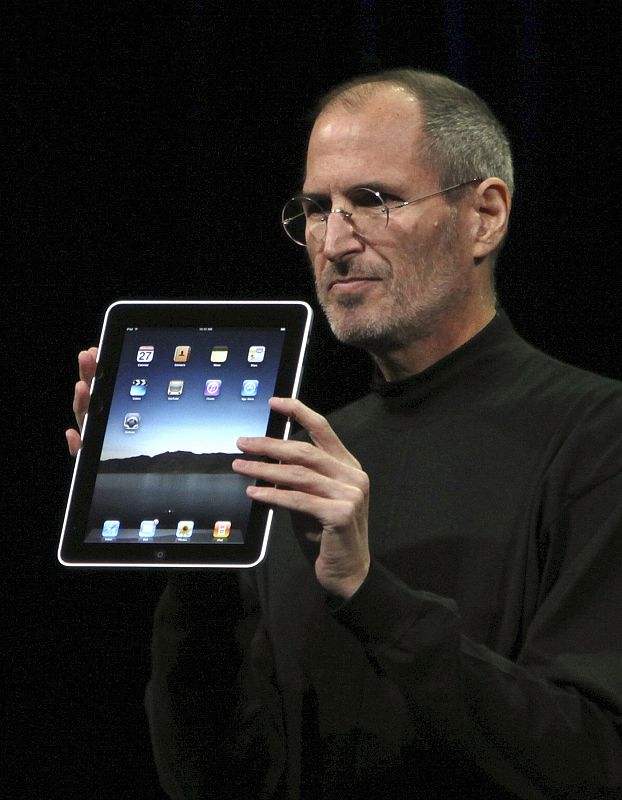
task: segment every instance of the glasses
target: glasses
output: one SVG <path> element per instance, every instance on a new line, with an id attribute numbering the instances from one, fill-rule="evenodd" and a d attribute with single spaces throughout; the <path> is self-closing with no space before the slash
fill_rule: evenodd
<path id="1" fill-rule="evenodd" d="M 352 190 L 347 196 L 351 210 L 340 208 L 328 208 L 312 196 L 298 195 L 290 199 L 284 206 L 281 216 L 282 225 L 286 233 L 297 245 L 306 246 L 310 239 L 319 244 L 325 238 L 329 216 L 333 214 L 341 214 L 344 219 L 348 221 L 356 234 L 364 238 L 370 237 L 388 225 L 390 212 L 483 180 L 482 178 L 475 178 L 408 201 L 399 201 L 385 200 L 380 192 L 366 187 L 360 187 Z"/>

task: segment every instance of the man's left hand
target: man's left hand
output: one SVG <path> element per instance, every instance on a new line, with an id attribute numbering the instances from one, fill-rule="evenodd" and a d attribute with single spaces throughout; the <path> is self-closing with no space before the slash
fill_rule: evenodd
<path id="1" fill-rule="evenodd" d="M 319 532 L 305 534 L 319 542 L 319 550 L 315 563 L 315 570 L 318 581 L 330 593 L 344 599 L 350 598 L 363 582 L 369 570 L 368 521 L 369 479 L 359 463 L 345 447 L 325 419 L 297 400 L 289 398 L 271 398 L 270 405 L 273 410 L 288 416 L 302 426 L 308 433 L 311 443 L 290 440 L 283 441 L 265 437 L 241 437 L 237 443 L 240 450 L 250 456 L 268 457 L 281 463 L 268 463 L 252 460 L 236 459 L 233 463 L 234 472 L 270 483 L 275 487 L 249 486 L 246 493 L 255 500 L 311 516 L 318 522 Z"/>

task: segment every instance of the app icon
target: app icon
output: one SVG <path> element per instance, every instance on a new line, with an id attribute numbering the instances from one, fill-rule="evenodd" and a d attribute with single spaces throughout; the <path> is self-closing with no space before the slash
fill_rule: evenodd
<path id="1" fill-rule="evenodd" d="M 178 522 L 176 533 L 176 537 L 179 539 L 189 539 L 192 535 L 193 530 L 194 526 L 194 521 L 187 520 L 183 520 Z"/>
<path id="2" fill-rule="evenodd" d="M 190 346 L 176 346 L 174 354 L 174 363 L 186 363 L 189 359 L 191 348 Z"/>
<path id="3" fill-rule="evenodd" d="M 264 360 L 265 354 L 265 346 L 256 345 L 250 347 L 248 353 L 248 363 L 260 363 Z"/>
<path id="4" fill-rule="evenodd" d="M 155 519 L 156 520 L 143 520 L 140 525 L 139 532 L 139 537 L 143 539 L 149 539 L 154 538 L 157 525 L 158 525 L 159 520 Z"/>
<path id="5" fill-rule="evenodd" d="M 107 520 L 103 522 L 102 533 L 102 537 L 106 539 L 112 539 L 117 537 L 119 530 L 120 524 L 120 520 Z"/>
<path id="6" fill-rule="evenodd" d="M 141 415 L 136 412 L 130 412 L 125 414 L 123 426 L 126 431 L 135 431 L 139 429 L 140 425 Z"/>
<path id="7" fill-rule="evenodd" d="M 205 384 L 204 393 L 205 397 L 216 397 L 220 395 L 222 381 L 214 379 L 208 379 Z"/>
<path id="8" fill-rule="evenodd" d="M 241 397 L 255 397 L 258 391 L 259 381 L 255 380 L 248 379 L 243 381 L 241 392 Z"/>
<path id="9" fill-rule="evenodd" d="M 266 353 L 266 348 L 261 344 L 255 344 L 248 348 L 248 360 L 249 364 L 261 364 L 265 357 Z"/>
<path id="10" fill-rule="evenodd" d="M 133 380 L 130 389 L 130 396 L 135 397 L 141 397 L 145 395 L 147 390 L 147 381 L 144 379 L 137 379 L 139 378 Z"/>
<path id="11" fill-rule="evenodd" d="M 211 361 L 214 363 L 223 363 L 227 360 L 228 352 L 228 346 L 214 346 L 211 352 Z"/>
<path id="12" fill-rule="evenodd" d="M 170 380 L 168 386 L 167 392 L 169 397 L 179 397 L 183 394 L 184 380 Z"/>
<path id="13" fill-rule="evenodd" d="M 143 364 L 151 362 L 153 360 L 154 352 L 154 346 L 144 345 L 139 347 L 137 354 L 137 362 Z"/>
<path id="14" fill-rule="evenodd" d="M 213 538 L 220 539 L 224 539 L 229 537 L 231 528 L 231 521 L 217 521 L 215 524 L 213 534 Z"/>

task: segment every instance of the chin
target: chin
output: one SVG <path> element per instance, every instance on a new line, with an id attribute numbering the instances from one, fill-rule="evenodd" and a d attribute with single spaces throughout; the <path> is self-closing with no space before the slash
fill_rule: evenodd
<path id="1" fill-rule="evenodd" d="M 333 333 L 340 342 L 347 344 L 356 344 L 361 336 L 366 339 L 366 331 L 371 327 L 376 327 L 375 321 L 371 319 L 363 304 L 352 295 L 345 302 L 333 303 L 322 303 L 323 310 Z"/>
<path id="2" fill-rule="evenodd" d="M 398 339 L 398 332 L 393 327 L 386 324 L 386 320 L 375 319 L 361 309 L 360 313 L 350 314 L 332 310 L 325 312 L 334 337 L 343 344 L 359 348 L 373 352 L 378 350 L 391 349 L 402 344 Z"/>
<path id="3" fill-rule="evenodd" d="M 433 329 L 438 314 L 431 310 L 426 313 L 425 309 L 412 309 L 410 314 L 397 315 L 398 310 L 394 308 L 388 309 L 377 303 L 370 309 L 364 303 L 354 307 L 354 303 L 346 307 L 341 303 L 336 306 L 331 304 L 323 306 L 328 322 L 335 337 L 341 343 L 359 348 L 375 354 L 384 353 L 400 349 L 416 341 L 427 338 Z"/>

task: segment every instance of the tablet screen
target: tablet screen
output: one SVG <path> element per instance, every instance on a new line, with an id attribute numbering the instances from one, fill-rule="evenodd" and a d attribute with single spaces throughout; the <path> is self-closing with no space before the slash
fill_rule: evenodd
<path id="1" fill-rule="evenodd" d="M 311 312 L 304 303 L 207 303 L 115 304 L 107 315 L 91 402 L 92 406 L 84 433 L 84 444 L 76 470 L 60 552 L 61 563 L 89 566 L 251 566 L 264 556 L 271 515 L 267 508 L 251 501 L 245 493 L 250 480 L 231 471 L 231 462 L 241 454 L 235 443 L 239 436 L 286 435 L 286 420 L 271 412 L 267 400 L 275 394 L 292 395 L 297 388 Z"/>

